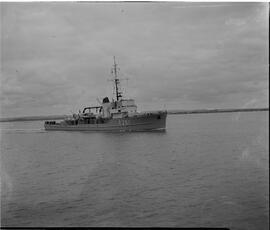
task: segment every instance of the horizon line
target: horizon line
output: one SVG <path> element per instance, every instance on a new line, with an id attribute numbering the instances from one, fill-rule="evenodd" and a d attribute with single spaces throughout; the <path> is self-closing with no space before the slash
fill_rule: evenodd
<path id="1" fill-rule="evenodd" d="M 260 107 L 258 108 L 240 108 L 216 109 L 210 108 L 212 109 L 188 109 L 190 110 L 184 109 L 172 109 L 166 110 L 168 114 L 183 114 L 202 113 L 215 113 L 230 112 L 234 112 L 263 111 L 269 111 L 269 107 Z M 6 117 L 0 118 L 0 122 L 19 121 L 26 121 L 37 120 L 56 119 L 62 119 L 67 116 L 71 116 L 66 114 L 59 115 L 30 115 L 15 117 Z M 142 113 L 144 112 L 148 112 L 155 111 L 157 110 L 152 110 L 150 111 L 142 111 Z"/>

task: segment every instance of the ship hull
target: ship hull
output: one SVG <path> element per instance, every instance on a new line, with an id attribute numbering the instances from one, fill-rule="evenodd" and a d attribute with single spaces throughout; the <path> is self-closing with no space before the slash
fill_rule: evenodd
<path id="1" fill-rule="evenodd" d="M 44 124 L 45 130 L 49 130 L 80 131 L 91 131 L 98 132 L 96 131 L 107 132 L 128 132 L 141 131 L 166 130 L 166 122 L 167 112 L 158 112 L 156 113 L 146 113 L 138 115 L 131 117 L 115 119 L 109 119 L 106 123 L 94 124 L 80 124 L 74 125 L 60 124 L 62 123 L 56 124 Z"/>

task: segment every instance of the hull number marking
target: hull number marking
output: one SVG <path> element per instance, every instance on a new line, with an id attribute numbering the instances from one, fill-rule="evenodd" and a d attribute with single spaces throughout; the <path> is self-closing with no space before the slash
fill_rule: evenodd
<path id="1" fill-rule="evenodd" d="M 127 126 L 129 122 L 127 121 L 129 120 L 119 120 L 119 125 L 123 126 Z"/>

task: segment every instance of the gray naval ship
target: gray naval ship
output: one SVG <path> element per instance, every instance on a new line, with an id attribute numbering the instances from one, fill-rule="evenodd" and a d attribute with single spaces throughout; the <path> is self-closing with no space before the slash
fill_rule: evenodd
<path id="1" fill-rule="evenodd" d="M 137 107 L 135 103 L 134 99 L 124 99 L 123 94 L 120 90 L 120 80 L 118 77 L 118 68 L 114 58 L 114 64 L 112 69 L 112 73 L 114 77 L 112 80 L 114 82 L 115 94 L 115 98 L 110 101 L 108 97 L 103 98 L 102 103 L 100 103 L 100 106 L 95 106 L 87 107 L 83 108 L 82 113 L 74 114 L 60 122 L 52 121 L 45 121 L 44 128 L 45 126 L 45 130 L 54 130 L 77 131 L 87 131 L 120 132 L 143 131 L 166 130 L 166 123 L 167 111 L 143 112 L 137 112 Z"/>

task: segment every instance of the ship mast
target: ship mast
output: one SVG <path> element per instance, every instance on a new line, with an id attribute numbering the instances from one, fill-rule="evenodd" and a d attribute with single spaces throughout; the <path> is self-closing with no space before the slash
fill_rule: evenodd
<path id="1" fill-rule="evenodd" d="M 115 84 L 116 95 L 116 99 L 117 101 L 122 97 L 122 93 L 119 88 L 120 86 L 120 80 L 117 75 L 119 68 L 118 69 L 115 59 L 115 55 L 114 57 L 114 63 L 112 71 L 114 75 L 114 79 L 113 80 Z"/>

